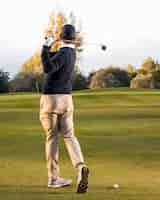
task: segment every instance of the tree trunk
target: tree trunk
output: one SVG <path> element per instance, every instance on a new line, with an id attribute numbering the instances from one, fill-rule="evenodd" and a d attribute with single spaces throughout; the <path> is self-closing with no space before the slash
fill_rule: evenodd
<path id="1" fill-rule="evenodd" d="M 39 84 L 39 82 L 36 78 L 36 83 L 35 84 L 37 93 L 41 92 L 40 91 Z"/>

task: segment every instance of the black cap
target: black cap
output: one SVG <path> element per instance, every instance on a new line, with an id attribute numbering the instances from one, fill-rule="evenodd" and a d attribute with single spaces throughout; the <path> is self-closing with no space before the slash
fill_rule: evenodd
<path id="1" fill-rule="evenodd" d="M 70 24 L 67 24 L 62 27 L 62 31 L 60 36 L 62 40 L 75 40 L 76 36 L 75 26 L 74 28 L 74 26 Z"/>

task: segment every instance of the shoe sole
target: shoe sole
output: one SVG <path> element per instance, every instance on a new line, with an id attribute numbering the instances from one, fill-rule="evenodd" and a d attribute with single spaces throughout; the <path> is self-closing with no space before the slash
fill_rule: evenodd
<path id="1" fill-rule="evenodd" d="M 68 184 L 58 185 L 48 185 L 48 188 L 52 188 L 59 189 L 57 188 L 67 187 L 72 185 L 72 182 Z"/>
<path id="2" fill-rule="evenodd" d="M 48 186 L 48 188 L 52 188 L 56 189 L 66 187 L 71 186 L 71 184 L 66 184 L 68 185 L 55 186 Z"/>
<path id="3" fill-rule="evenodd" d="M 88 181 L 89 169 L 87 167 L 83 167 L 81 172 L 82 174 L 81 173 L 82 178 L 79 184 L 78 185 L 77 189 L 77 193 L 86 193 L 88 188 Z"/>

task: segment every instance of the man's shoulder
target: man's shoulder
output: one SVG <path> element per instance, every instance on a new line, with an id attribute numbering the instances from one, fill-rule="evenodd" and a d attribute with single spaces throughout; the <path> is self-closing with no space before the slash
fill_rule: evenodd
<path id="1" fill-rule="evenodd" d="M 66 52 L 71 51 L 75 51 L 75 48 L 68 47 L 64 46 L 65 47 L 61 47 L 59 50 L 59 51 L 64 52 L 65 52 L 68 51 Z"/>
<path id="2" fill-rule="evenodd" d="M 70 55 L 75 56 L 76 52 L 75 49 L 67 47 L 63 47 L 59 49 L 59 54 L 62 55 L 66 56 Z"/>

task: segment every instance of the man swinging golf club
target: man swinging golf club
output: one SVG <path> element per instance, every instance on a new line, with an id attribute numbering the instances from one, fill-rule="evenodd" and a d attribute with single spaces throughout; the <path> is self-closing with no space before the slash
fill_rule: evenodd
<path id="1" fill-rule="evenodd" d="M 86 193 L 88 186 L 88 177 L 89 171 L 88 167 L 84 164 L 84 160 L 83 155 L 81 151 L 80 145 L 77 139 L 74 134 L 73 117 L 72 87 L 72 82 L 71 78 L 76 59 L 76 54 L 74 42 L 76 38 L 75 27 L 69 24 L 63 26 L 61 35 L 59 40 L 55 40 L 51 37 L 47 38 L 43 46 L 41 56 L 45 77 L 43 89 L 43 93 L 40 100 L 40 120 L 43 128 L 46 134 L 46 156 L 48 172 L 48 187 L 54 188 L 58 188 L 71 185 L 72 180 L 65 179 L 60 177 L 59 163 L 58 140 L 57 142 L 59 132 L 63 135 L 64 141 L 73 165 L 77 170 L 77 193 Z M 63 43 L 57 52 L 53 53 L 49 52 L 52 45 L 57 43 L 60 39 Z"/>

